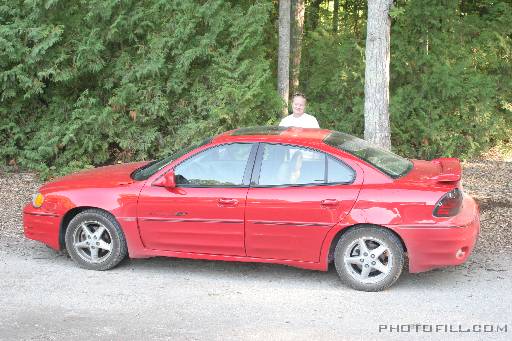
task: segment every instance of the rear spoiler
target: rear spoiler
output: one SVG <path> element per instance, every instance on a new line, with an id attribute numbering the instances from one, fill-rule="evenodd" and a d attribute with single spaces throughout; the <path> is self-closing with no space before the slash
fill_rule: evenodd
<path id="1" fill-rule="evenodd" d="M 431 179 L 440 182 L 456 182 L 460 181 L 462 172 L 461 165 L 459 159 L 455 158 L 438 158 L 431 161 L 434 163 L 438 163 L 441 168 L 440 174 Z"/>

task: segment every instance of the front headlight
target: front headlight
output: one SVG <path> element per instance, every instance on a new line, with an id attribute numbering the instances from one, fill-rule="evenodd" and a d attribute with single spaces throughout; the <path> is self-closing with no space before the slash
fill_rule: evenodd
<path id="1" fill-rule="evenodd" d="M 41 193 L 37 193 L 37 194 L 32 195 L 32 205 L 36 208 L 37 208 L 41 207 L 44 201 L 44 197 Z"/>

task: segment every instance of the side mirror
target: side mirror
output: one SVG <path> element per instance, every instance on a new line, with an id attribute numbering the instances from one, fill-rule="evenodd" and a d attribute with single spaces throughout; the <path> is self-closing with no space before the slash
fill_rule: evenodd
<path id="1" fill-rule="evenodd" d="M 173 170 L 171 170 L 154 182 L 153 183 L 154 186 L 156 186 L 168 188 L 176 188 L 175 175 Z"/>

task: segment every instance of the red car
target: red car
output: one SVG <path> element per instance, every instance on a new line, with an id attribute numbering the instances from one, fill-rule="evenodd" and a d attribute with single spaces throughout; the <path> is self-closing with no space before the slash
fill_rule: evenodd
<path id="1" fill-rule="evenodd" d="M 229 131 L 181 152 L 159 160 L 110 166 L 79 172 L 45 184 L 24 209 L 24 231 L 28 238 L 41 241 L 56 249 L 66 248 L 73 260 L 86 269 L 105 270 L 114 267 L 128 255 L 133 259 L 157 256 L 232 261 L 276 263 L 309 269 L 326 271 L 332 261 L 342 281 L 357 290 L 376 291 L 389 287 L 400 277 L 407 256 L 409 271 L 415 273 L 438 267 L 461 264 L 469 257 L 479 233 L 479 209 L 474 200 L 462 191 L 460 162 L 453 158 L 441 158 L 430 161 L 408 160 L 347 134 L 330 130 L 272 127 L 254 127 Z"/>

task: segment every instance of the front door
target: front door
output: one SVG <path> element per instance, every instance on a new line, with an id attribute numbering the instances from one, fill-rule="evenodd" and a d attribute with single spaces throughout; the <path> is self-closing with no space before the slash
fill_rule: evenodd
<path id="1" fill-rule="evenodd" d="M 246 210 L 246 248 L 247 256 L 264 258 L 318 262 L 322 244 L 328 231 L 348 214 L 355 203 L 362 184 L 362 176 L 342 161 L 319 151 L 290 145 L 272 144 L 262 144 L 256 161 L 254 182 L 248 192 Z"/>
<path id="2" fill-rule="evenodd" d="M 234 143 L 215 146 L 194 155 L 177 165 L 174 169 L 177 187 L 172 189 L 147 184 L 140 195 L 138 209 L 138 219 L 142 241 L 146 247 L 152 249 L 224 255 L 245 255 L 244 242 L 244 213 L 250 173 L 252 166 L 251 154 L 253 143 Z"/>

